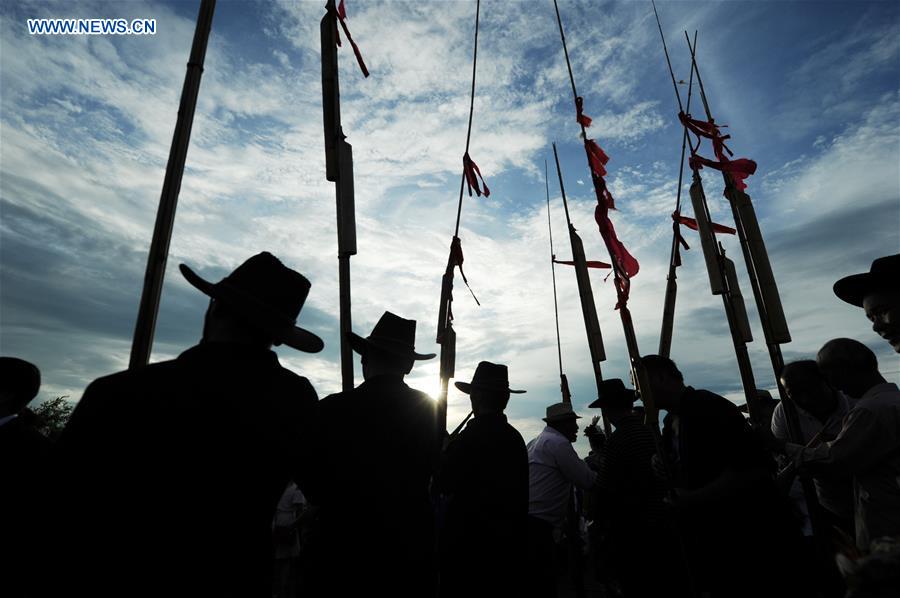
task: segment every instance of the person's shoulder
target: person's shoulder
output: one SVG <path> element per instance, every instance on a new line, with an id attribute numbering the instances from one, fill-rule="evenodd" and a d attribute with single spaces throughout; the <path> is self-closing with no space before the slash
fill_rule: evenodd
<path id="1" fill-rule="evenodd" d="M 318 396 L 312 384 L 307 378 L 279 365 L 277 372 L 278 379 L 280 386 L 284 389 L 289 389 L 292 394 L 296 394 L 301 400 L 305 399 L 314 401 L 318 400 Z"/>

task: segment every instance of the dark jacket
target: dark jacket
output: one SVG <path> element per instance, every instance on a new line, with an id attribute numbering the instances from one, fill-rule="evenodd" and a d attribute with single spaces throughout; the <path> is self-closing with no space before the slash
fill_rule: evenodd
<path id="1" fill-rule="evenodd" d="M 353 390 L 329 396 L 318 403 L 317 464 L 315 482 L 306 496 L 319 507 L 320 519 L 316 540 L 315 595 L 332 596 L 355 594 L 362 590 L 373 595 L 427 596 L 433 580 L 434 524 L 429 485 L 436 461 L 437 440 L 434 401 L 429 396 L 406 385 L 400 377 L 380 376 L 366 381 Z"/>
<path id="2" fill-rule="evenodd" d="M 443 455 L 440 477 L 441 489 L 447 500 L 444 522 L 441 533 L 441 580 L 443 596 L 474 596 L 519 595 L 514 583 L 522 579 L 524 571 L 529 482 L 527 450 L 521 435 L 509 424 L 504 414 L 477 415 L 446 449 Z"/>
<path id="3" fill-rule="evenodd" d="M 309 458 L 308 429 L 317 394 L 307 380 L 281 367 L 274 352 L 234 344 L 204 343 L 187 350 L 176 359 L 98 379 L 87 388 L 57 446 L 63 481 L 58 501 L 64 533 L 63 567 L 72 577 L 65 580 L 64 595 L 164 595 L 269 596 L 271 589 L 271 524 L 278 499 L 292 476 L 303 486 Z"/>

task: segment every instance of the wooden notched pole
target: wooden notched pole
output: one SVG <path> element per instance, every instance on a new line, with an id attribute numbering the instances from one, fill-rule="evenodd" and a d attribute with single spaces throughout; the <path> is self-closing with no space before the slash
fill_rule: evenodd
<path id="1" fill-rule="evenodd" d="M 559 371 L 560 375 L 560 387 L 562 402 L 571 404 L 571 394 L 566 376 L 563 370 L 561 347 L 561 339 L 559 325 L 559 316 L 556 281 L 555 274 L 555 261 L 556 257 L 554 252 L 552 232 L 552 222 L 550 212 L 550 205 L 548 171 L 547 161 L 545 159 L 545 182 L 550 250 L 550 261 L 551 269 L 554 304 L 555 325 L 557 342 Z M 602 351 L 602 339 L 600 339 L 600 345 Z"/>
<path id="2" fill-rule="evenodd" d="M 182 92 L 175 129 L 172 141 L 146 269 L 143 288 L 130 357 L 129 368 L 133 369 L 147 364 L 151 353 L 156 322 L 179 193 L 181 185 L 206 52 L 216 1 L 212 0 L 202 0 L 200 7 Z"/>
<path id="3" fill-rule="evenodd" d="M 335 182 L 338 244 L 339 278 L 340 345 L 342 390 L 347 391 L 354 387 L 353 353 L 348 339 L 352 328 L 351 315 L 350 256 L 357 254 L 352 156 L 352 147 L 346 140 L 341 124 L 337 45 L 337 15 L 334 0 L 328 0 L 325 14 L 320 25 L 322 61 L 323 115 L 326 162 L 326 180 Z"/>

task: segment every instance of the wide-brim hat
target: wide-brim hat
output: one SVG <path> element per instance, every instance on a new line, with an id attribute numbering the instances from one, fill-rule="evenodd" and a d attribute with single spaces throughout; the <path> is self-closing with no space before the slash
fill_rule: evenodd
<path id="1" fill-rule="evenodd" d="M 574 412 L 570 403 L 561 402 L 553 404 L 547 407 L 546 412 L 546 416 L 542 420 L 548 423 L 569 419 L 577 419 L 582 418 Z"/>
<path id="2" fill-rule="evenodd" d="M 314 353 L 323 350 L 324 344 L 319 336 L 295 325 L 312 285 L 303 275 L 287 267 L 269 252 L 262 252 L 248 259 L 218 283 L 212 283 L 202 278 L 184 263 L 179 266 L 181 273 L 190 284 L 208 296 L 227 305 L 236 311 L 248 322 L 269 335 L 276 344 L 283 344 L 304 352 Z"/>
<path id="3" fill-rule="evenodd" d="M 527 392 L 524 390 L 509 389 L 508 373 L 508 369 L 506 365 L 496 364 L 482 360 L 477 366 L 471 382 L 455 382 L 455 386 L 461 391 L 469 395 L 473 389 L 482 391 L 504 393 L 506 392 L 519 394 Z"/>
<path id="4" fill-rule="evenodd" d="M 621 379 L 607 379 L 602 381 L 599 387 L 598 398 L 587 406 L 590 408 L 603 408 L 619 406 L 629 406 L 633 404 L 637 397 L 636 392 L 632 389 L 627 388 Z"/>
<path id="5" fill-rule="evenodd" d="M 873 261 L 869 272 L 852 275 L 838 280 L 833 287 L 834 294 L 844 301 L 855 306 L 862 307 L 864 297 L 871 292 L 885 290 L 900 290 L 900 254 L 878 258 Z"/>
<path id="6" fill-rule="evenodd" d="M 400 358 L 419 360 L 433 359 L 437 355 L 433 353 L 422 354 L 415 352 L 415 343 L 416 321 L 402 318 L 390 312 L 386 311 L 377 322 L 370 335 L 364 338 L 353 332 L 349 332 L 349 341 L 353 350 L 362 355 L 369 351 L 374 350 Z"/>

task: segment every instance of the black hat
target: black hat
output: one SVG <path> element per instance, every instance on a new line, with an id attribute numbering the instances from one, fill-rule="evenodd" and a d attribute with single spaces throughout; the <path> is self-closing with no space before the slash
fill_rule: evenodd
<path id="1" fill-rule="evenodd" d="M 360 354 L 372 349 L 388 353 L 401 358 L 411 358 L 415 360 L 426 360 L 435 357 L 435 353 L 423 354 L 416 353 L 414 346 L 415 342 L 416 321 L 402 318 L 390 312 L 386 311 L 381 317 L 368 337 L 364 338 L 353 332 L 349 333 L 350 344 L 354 351 Z"/>
<path id="2" fill-rule="evenodd" d="M 18 358 L 10 357 L 0 357 L 0 382 L 4 391 L 11 392 L 22 405 L 27 405 L 37 394 L 41 385 L 41 377 L 39 369 L 32 363 Z"/>
<path id="3" fill-rule="evenodd" d="M 524 390 L 514 390 L 509 388 L 508 373 L 508 369 L 506 365 L 496 364 L 485 361 L 481 361 L 477 366 L 471 382 L 455 382 L 455 386 L 461 391 L 468 394 L 474 389 L 487 391 L 500 392 L 507 392 L 519 394 L 527 392 Z"/>
<path id="4" fill-rule="evenodd" d="M 869 272 L 852 275 L 838 280 L 833 287 L 833 291 L 841 300 L 862 308 L 864 296 L 874 291 L 887 290 L 900 290 L 900 254 L 878 258 L 873 261 Z"/>
<path id="5" fill-rule="evenodd" d="M 602 381 L 599 388 L 599 395 L 597 399 L 587 406 L 590 408 L 598 408 L 631 406 L 636 399 L 636 394 L 634 390 L 626 388 L 622 379 L 608 379 Z"/>
<path id="6" fill-rule="evenodd" d="M 283 265 L 278 259 L 268 252 L 262 252 L 248 259 L 225 278 L 214 284 L 205 280 L 183 263 L 178 267 L 188 282 L 205 294 L 232 307 L 250 322 L 269 334 L 275 343 L 284 344 L 301 351 L 313 353 L 321 351 L 325 345 L 317 335 L 294 325 L 310 290 L 311 284 L 303 275 Z"/>

